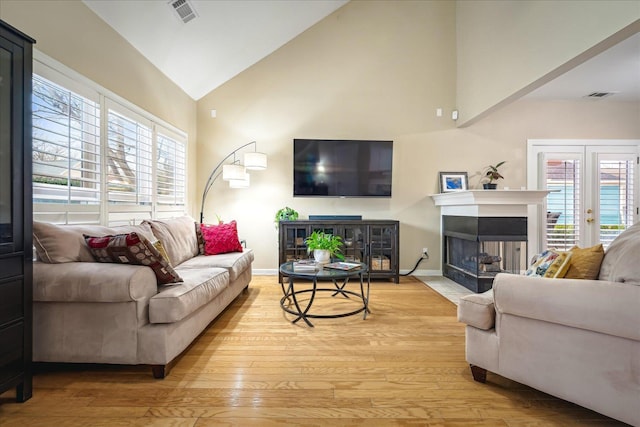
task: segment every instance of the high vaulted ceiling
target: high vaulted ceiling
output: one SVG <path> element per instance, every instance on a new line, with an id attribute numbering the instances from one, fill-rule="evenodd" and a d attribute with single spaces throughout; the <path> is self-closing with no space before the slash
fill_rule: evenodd
<path id="1" fill-rule="evenodd" d="M 197 100 L 270 54 L 348 2 L 348 0 L 184 0 L 192 6 L 198 16 L 187 23 L 182 22 L 171 5 L 175 0 L 83 0 L 85 4 L 119 33 L 169 78 L 193 98 Z M 640 34 L 636 34 L 572 69 L 527 95 L 531 99 L 558 99 L 573 100 L 582 99 L 594 92 L 610 92 L 610 100 L 640 101 Z"/>
<path id="2" fill-rule="evenodd" d="M 276 50 L 345 4 L 349 0 L 307 0 L 303 1 L 285 0 L 188 0 L 198 16 L 186 23 L 181 21 L 168 0 L 82 0 L 90 9 L 119 33 L 144 56 L 190 96 L 197 100 Z"/>

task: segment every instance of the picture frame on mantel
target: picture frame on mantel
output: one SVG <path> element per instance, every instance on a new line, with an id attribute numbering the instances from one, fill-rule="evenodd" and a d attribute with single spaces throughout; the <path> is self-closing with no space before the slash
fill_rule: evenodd
<path id="1" fill-rule="evenodd" d="M 468 176 L 467 172 L 439 172 L 439 179 L 440 193 L 454 192 L 459 191 L 464 191 L 468 190 Z"/>

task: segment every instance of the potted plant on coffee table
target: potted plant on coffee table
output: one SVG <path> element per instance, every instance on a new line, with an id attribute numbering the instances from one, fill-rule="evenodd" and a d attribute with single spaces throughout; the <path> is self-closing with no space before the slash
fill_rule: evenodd
<path id="1" fill-rule="evenodd" d="M 485 178 L 488 178 L 488 182 L 483 183 L 483 189 L 496 189 L 498 184 L 493 182 L 499 180 L 505 178 L 499 173 L 498 168 L 503 165 L 507 161 L 502 161 L 494 165 L 490 165 L 485 168 Z"/>
<path id="2" fill-rule="evenodd" d="M 332 257 L 344 260 L 344 257 L 341 252 L 342 242 L 342 237 L 316 230 L 304 240 L 307 246 L 307 250 L 309 253 L 313 252 L 315 261 L 320 264 L 324 264 L 329 263 Z"/>

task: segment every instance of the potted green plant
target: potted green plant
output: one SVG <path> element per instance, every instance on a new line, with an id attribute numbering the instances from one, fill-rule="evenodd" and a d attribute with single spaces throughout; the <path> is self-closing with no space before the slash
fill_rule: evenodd
<path id="1" fill-rule="evenodd" d="M 331 257 L 337 258 L 344 261 L 344 257 L 341 252 L 342 242 L 342 237 L 316 230 L 304 240 L 307 246 L 307 250 L 309 253 L 313 252 L 315 261 L 321 264 L 330 262 Z"/>
<path id="2" fill-rule="evenodd" d="M 278 227 L 279 221 L 290 221 L 297 220 L 299 215 L 297 211 L 289 207 L 280 208 L 276 213 L 274 221 L 276 230 Z"/>
<path id="3" fill-rule="evenodd" d="M 496 189 L 498 184 L 493 182 L 504 178 L 497 169 L 507 161 L 502 161 L 494 165 L 490 165 L 485 168 L 485 177 L 490 181 L 483 183 L 483 189 Z"/>

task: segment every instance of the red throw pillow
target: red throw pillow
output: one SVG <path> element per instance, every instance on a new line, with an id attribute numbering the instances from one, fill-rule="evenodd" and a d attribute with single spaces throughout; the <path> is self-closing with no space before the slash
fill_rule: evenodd
<path id="1" fill-rule="evenodd" d="M 205 255 L 212 255 L 233 252 L 242 252 L 243 250 L 242 246 L 238 238 L 236 220 L 226 224 L 212 225 L 201 224 L 201 229 L 205 243 L 204 247 L 205 251 Z"/>
<path id="2" fill-rule="evenodd" d="M 85 240 L 95 260 L 99 262 L 128 264 L 148 266 L 153 270 L 156 276 L 158 284 L 165 284 L 170 283 L 183 282 L 183 280 L 158 251 L 145 237 L 135 232 L 127 234 L 110 235 L 99 237 L 84 235 Z"/>

